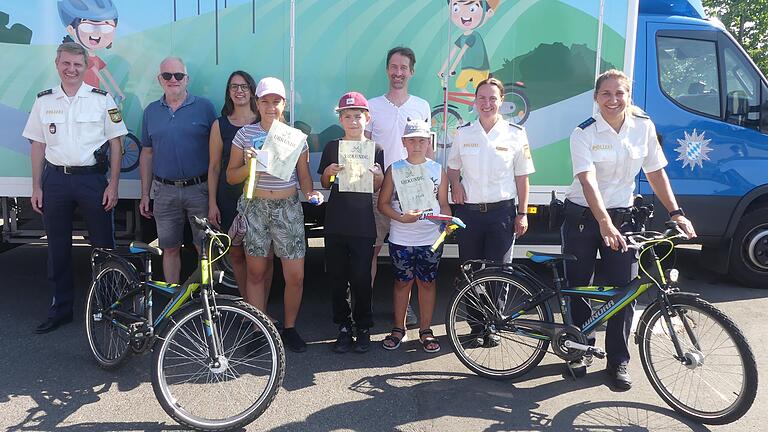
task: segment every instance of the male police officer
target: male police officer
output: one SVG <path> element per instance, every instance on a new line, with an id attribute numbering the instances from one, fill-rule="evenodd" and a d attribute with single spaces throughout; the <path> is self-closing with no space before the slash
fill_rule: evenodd
<path id="1" fill-rule="evenodd" d="M 33 190 L 31 200 L 33 209 L 42 215 L 48 239 L 48 278 L 54 286 L 54 296 L 47 320 L 37 327 L 36 333 L 47 333 L 72 320 L 73 308 L 73 280 L 71 263 L 72 233 L 72 219 L 75 206 L 79 206 L 86 220 L 91 246 L 114 248 L 112 211 L 118 200 L 118 186 L 122 140 L 127 131 L 114 101 L 108 93 L 83 83 L 84 74 L 88 66 L 88 57 L 84 48 L 76 43 L 64 43 L 58 47 L 55 63 L 62 85 L 39 92 L 22 135 L 32 143 L 31 154 Z M 107 163 L 104 143 L 109 142 L 111 161 Z M 106 169 L 110 168 L 110 182 L 105 179 Z"/>

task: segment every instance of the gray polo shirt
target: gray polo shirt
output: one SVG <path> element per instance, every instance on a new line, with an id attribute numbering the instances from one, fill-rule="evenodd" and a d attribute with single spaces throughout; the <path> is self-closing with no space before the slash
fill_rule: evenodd
<path id="1" fill-rule="evenodd" d="M 159 100 L 153 102 L 146 107 L 143 115 L 142 146 L 153 148 L 152 174 L 168 180 L 180 180 L 196 177 L 207 173 L 209 158 L 209 135 L 211 126 L 216 117 L 213 105 L 208 99 L 189 95 L 175 112 L 165 103 L 165 95 Z"/>

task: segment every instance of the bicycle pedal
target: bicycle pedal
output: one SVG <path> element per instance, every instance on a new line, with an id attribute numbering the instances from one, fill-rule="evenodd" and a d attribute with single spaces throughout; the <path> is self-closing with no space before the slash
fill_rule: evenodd
<path id="1" fill-rule="evenodd" d="M 590 347 L 587 351 L 587 353 L 592 355 L 600 359 L 604 359 L 606 356 L 606 352 L 601 349 L 593 347 Z"/>

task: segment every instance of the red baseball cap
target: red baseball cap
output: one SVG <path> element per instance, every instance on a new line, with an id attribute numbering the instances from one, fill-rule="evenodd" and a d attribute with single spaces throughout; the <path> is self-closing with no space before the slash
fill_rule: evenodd
<path id="1" fill-rule="evenodd" d="M 344 109 L 364 109 L 368 112 L 368 103 L 364 95 L 358 92 L 348 92 L 343 95 L 340 99 L 337 106 L 336 111 L 338 112 Z"/>

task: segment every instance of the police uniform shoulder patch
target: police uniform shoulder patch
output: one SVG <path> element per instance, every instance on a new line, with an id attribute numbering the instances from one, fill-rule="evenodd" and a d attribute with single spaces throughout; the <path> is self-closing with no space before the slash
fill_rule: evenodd
<path id="1" fill-rule="evenodd" d="M 523 129 L 523 126 L 517 124 L 512 122 L 509 122 L 509 125 L 521 130 Z"/>
<path id="2" fill-rule="evenodd" d="M 107 91 L 97 88 L 93 88 L 91 91 L 91 92 L 99 94 L 106 96 L 108 93 Z"/>
<path id="3" fill-rule="evenodd" d="M 110 117 L 110 120 L 114 123 L 119 123 L 122 121 L 122 117 L 120 112 L 118 108 L 113 108 L 108 110 L 108 113 Z"/>
<path id="4" fill-rule="evenodd" d="M 577 126 L 583 130 L 585 129 L 596 122 L 596 120 L 595 120 L 592 116 Z"/>
<path id="5" fill-rule="evenodd" d="M 52 94 L 53 93 L 53 89 L 49 89 L 51 88 L 47 89 L 38 93 L 37 96 L 38 98 L 43 96 Z"/>
<path id="6" fill-rule="evenodd" d="M 465 123 L 465 124 L 458 127 L 457 129 L 458 129 L 472 125 L 471 124 L 471 122 L 469 122 Z"/>

